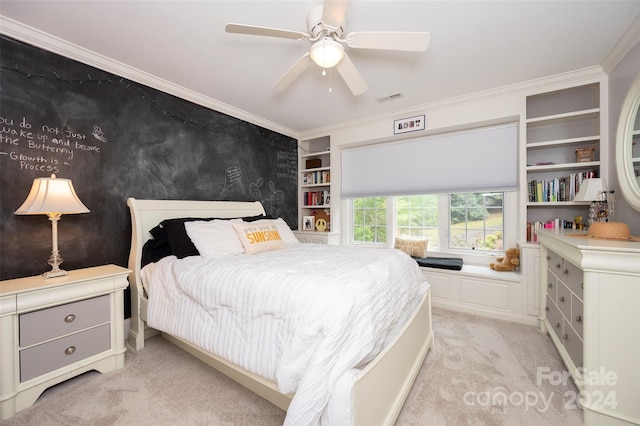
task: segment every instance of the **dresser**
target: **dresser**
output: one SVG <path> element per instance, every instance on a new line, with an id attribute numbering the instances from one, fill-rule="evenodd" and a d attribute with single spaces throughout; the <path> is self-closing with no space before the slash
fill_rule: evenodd
<path id="1" fill-rule="evenodd" d="M 540 295 L 541 307 L 539 319 L 541 330 L 548 333 L 558 351 L 579 391 L 575 401 L 583 407 L 583 418 L 585 425 L 621 425 L 640 424 L 640 242 L 602 240 L 577 236 L 575 231 L 540 230 L 537 235 L 541 250 Z M 559 372 L 546 371 L 542 365 L 538 372 L 538 380 L 549 380 L 551 384 L 563 375 Z"/>
<path id="2" fill-rule="evenodd" d="M 4 281 L 0 281 L 0 337 L 1 341 L 0 360 L 0 419 L 6 419 L 34 403 L 44 390 L 53 385 L 90 370 L 96 370 L 103 373 L 123 367 L 125 350 L 123 290 L 128 286 L 127 276 L 130 270 L 114 265 L 108 265 L 71 271 L 67 276 L 47 279 L 38 276 Z"/>

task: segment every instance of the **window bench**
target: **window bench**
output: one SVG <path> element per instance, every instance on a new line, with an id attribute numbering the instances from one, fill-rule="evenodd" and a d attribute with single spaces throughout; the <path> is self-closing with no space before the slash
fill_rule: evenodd
<path id="1" fill-rule="evenodd" d="M 526 285 L 520 272 L 500 272 L 490 269 L 488 265 L 472 265 L 464 264 L 461 270 L 450 270 L 427 267 L 419 267 L 431 286 L 432 306 L 437 307 L 532 325 L 537 325 L 538 321 L 537 316 L 527 315 L 527 296 Z"/>

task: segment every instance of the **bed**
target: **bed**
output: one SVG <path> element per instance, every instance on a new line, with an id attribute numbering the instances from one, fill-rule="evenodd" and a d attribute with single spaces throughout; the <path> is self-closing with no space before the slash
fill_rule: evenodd
<path id="1" fill-rule="evenodd" d="M 299 388 L 297 392 L 281 393 L 282 384 L 280 379 L 266 378 L 223 357 L 203 348 L 201 342 L 194 343 L 176 333 L 165 330 L 159 331 L 148 326 L 150 304 L 143 283 L 142 257 L 144 244 L 152 237 L 150 231 L 164 220 L 175 218 L 243 218 L 264 215 L 264 209 L 259 202 L 158 200 L 139 200 L 131 198 L 127 200 L 132 220 L 132 236 L 129 266 L 132 271 L 130 278 L 132 303 L 131 326 L 128 336 L 128 343 L 135 350 L 143 349 L 145 339 L 161 332 L 165 338 L 282 409 L 298 411 L 297 400 L 309 394 L 308 389 Z M 363 364 L 349 370 L 351 377 L 341 381 L 343 387 L 346 382 L 349 390 L 346 394 L 336 386 L 328 391 L 337 406 L 344 405 L 339 399 L 347 398 L 349 409 L 349 422 L 357 425 L 394 424 L 429 349 L 433 347 L 434 339 L 431 321 L 431 299 L 429 287 L 425 285 L 411 310 L 388 338 L 374 357 Z M 186 258 L 195 267 L 205 268 L 197 257 Z M 293 247 L 290 254 L 284 250 L 277 255 L 293 255 L 303 247 Z M 323 256 L 322 251 L 329 249 L 316 246 L 317 256 Z M 171 262 L 175 261 L 169 257 L 162 261 Z M 285 423 L 291 418 L 289 411 Z M 298 421 L 288 421 L 292 424 Z"/>

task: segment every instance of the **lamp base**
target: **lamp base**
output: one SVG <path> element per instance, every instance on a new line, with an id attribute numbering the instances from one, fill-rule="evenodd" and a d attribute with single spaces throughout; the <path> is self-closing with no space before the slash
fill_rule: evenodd
<path id="1" fill-rule="evenodd" d="M 54 250 L 52 250 L 51 255 L 47 262 L 52 267 L 51 271 L 46 272 L 41 275 L 46 279 L 58 277 L 62 276 L 66 276 L 68 273 L 64 270 L 60 269 L 59 266 L 63 262 L 63 258 L 59 254 L 57 247 L 57 232 L 55 232 L 54 246 Z"/>
<path id="2" fill-rule="evenodd" d="M 53 270 L 43 273 L 42 276 L 45 280 L 46 279 L 52 278 L 69 275 L 67 271 L 60 269 L 56 269 L 58 270 Z"/>

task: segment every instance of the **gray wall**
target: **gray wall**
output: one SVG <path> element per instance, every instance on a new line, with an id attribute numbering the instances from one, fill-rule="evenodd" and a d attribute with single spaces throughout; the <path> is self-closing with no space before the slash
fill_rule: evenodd
<path id="1" fill-rule="evenodd" d="M 636 77 L 640 71 L 638 64 L 640 64 L 640 43 L 637 43 L 634 47 L 610 74 L 609 85 L 609 105 L 610 109 L 609 114 L 610 126 L 609 131 L 610 143 L 610 168 L 611 172 L 609 186 L 616 191 L 616 197 L 615 212 L 613 220 L 626 223 L 631 227 L 632 235 L 640 235 L 640 213 L 632 208 L 626 201 L 620 191 L 616 170 L 616 158 L 615 154 L 617 129 L 621 108 L 630 87 Z"/>

